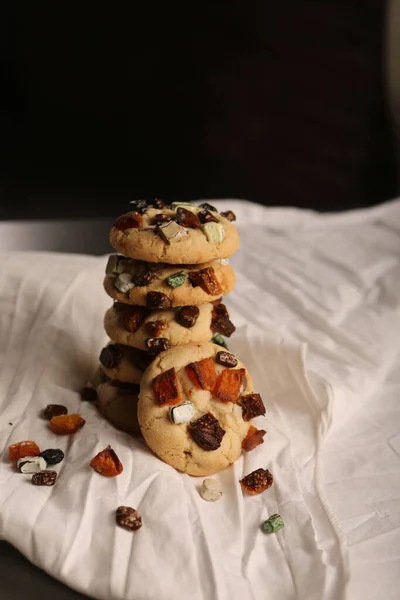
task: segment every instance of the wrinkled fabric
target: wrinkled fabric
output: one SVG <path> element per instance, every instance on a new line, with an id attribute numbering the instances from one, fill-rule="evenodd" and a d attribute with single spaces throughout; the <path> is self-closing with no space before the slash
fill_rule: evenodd
<path id="1" fill-rule="evenodd" d="M 10 542 L 39 567 L 74 588 L 98 599 L 173 600 L 179 597 L 197 600 L 269 600 L 331 600 L 398 597 L 400 546 L 400 376 L 400 201 L 341 215 L 324 215 L 293 209 L 268 208 L 232 200 L 227 205 L 237 214 L 242 246 L 231 261 L 237 273 L 237 285 L 226 301 L 238 330 L 228 344 L 249 369 L 268 411 L 254 423 L 268 432 L 264 444 L 239 459 L 234 465 L 216 475 L 224 489 L 221 501 L 207 504 L 198 493 L 202 479 L 180 474 L 154 456 L 141 441 L 111 428 L 89 403 L 82 402 L 77 391 L 93 374 L 106 337 L 102 327 L 103 314 L 111 301 L 101 289 L 106 258 L 42 253 L 4 253 L 0 255 L 0 450 L 0 537 Z M 29 476 L 16 472 L 7 460 L 7 445 L 26 439 L 35 440 L 43 449 L 56 446 L 65 452 L 65 460 L 55 468 L 60 475 L 54 488 L 32 487 Z M 74 436 L 55 436 L 39 414 L 47 403 L 65 404 L 71 412 L 80 412 L 87 422 Z M 102 478 L 89 467 L 91 457 L 110 443 L 124 464 L 124 473 L 113 479 Z M 243 496 L 238 480 L 258 467 L 269 468 L 276 479 L 272 488 L 259 496 Z M 121 503 L 139 509 L 143 519 L 143 528 L 134 535 L 115 526 L 114 511 Z M 263 535 L 259 525 L 274 512 L 281 513 L 286 527 L 275 535 Z"/>

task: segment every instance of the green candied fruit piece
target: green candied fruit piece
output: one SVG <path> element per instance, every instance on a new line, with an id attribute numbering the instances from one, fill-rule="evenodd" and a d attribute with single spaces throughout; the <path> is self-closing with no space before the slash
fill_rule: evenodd
<path id="1" fill-rule="evenodd" d="M 269 534 L 274 533 L 278 531 L 284 527 L 284 523 L 281 516 L 278 514 L 272 514 L 261 526 L 261 528 L 264 533 Z"/>
<path id="2" fill-rule="evenodd" d="M 167 277 L 166 278 L 165 280 L 167 284 L 168 285 L 173 288 L 177 288 L 182 286 L 186 281 L 188 277 L 187 273 L 183 271 L 174 274 Z"/>
<path id="3" fill-rule="evenodd" d="M 213 343 L 221 346 L 228 350 L 228 347 L 225 340 L 221 334 L 217 333 L 217 334 L 213 336 L 211 340 Z"/>
<path id="4" fill-rule="evenodd" d="M 115 277 L 119 274 L 123 273 L 125 267 L 128 260 L 123 256 L 119 254 L 112 254 L 108 257 L 108 261 L 106 267 L 106 275 L 109 277 Z"/>

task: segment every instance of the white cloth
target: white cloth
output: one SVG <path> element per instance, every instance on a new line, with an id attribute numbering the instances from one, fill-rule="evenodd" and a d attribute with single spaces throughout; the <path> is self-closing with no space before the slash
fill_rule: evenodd
<path id="1" fill-rule="evenodd" d="M 12 543 L 35 564 L 70 586 L 98 599 L 187 600 L 340 600 L 346 597 L 346 581 L 350 600 L 397 599 L 400 579 L 400 364 L 400 201 L 374 208 L 340 215 L 323 215 L 292 209 L 270 209 L 239 201 L 227 203 L 237 214 L 242 246 L 231 262 L 237 271 L 237 286 L 226 300 L 238 329 L 229 346 L 246 363 L 267 407 L 267 416 L 258 418 L 257 425 L 268 430 L 265 443 L 216 476 L 222 482 L 223 498 L 216 503 L 207 503 L 197 494 L 201 480 L 180 474 L 154 457 L 143 443 L 115 430 L 102 420 L 91 405 L 80 401 L 77 391 L 95 370 L 99 351 L 106 339 L 102 326 L 103 313 L 111 303 L 101 288 L 105 258 L 55 254 L 0 254 L 0 450 L 0 537 Z M 65 451 L 65 459 L 57 468 L 60 477 L 53 488 L 33 487 L 28 476 L 14 471 L 7 459 L 7 445 L 26 439 L 35 440 L 41 448 L 58 447 Z M 47 403 L 61 403 L 83 415 L 87 422 L 79 433 L 68 437 L 53 435 L 39 413 Z M 90 470 L 90 458 L 110 443 L 124 464 L 123 474 L 108 480 Z M 244 475 L 259 467 L 269 468 L 275 477 L 275 485 L 261 496 L 243 497 L 238 481 Z M 140 509 L 144 527 L 135 535 L 115 527 L 114 512 L 121 503 Z M 286 527 L 275 535 L 264 535 L 258 526 L 273 512 L 281 513 Z"/>

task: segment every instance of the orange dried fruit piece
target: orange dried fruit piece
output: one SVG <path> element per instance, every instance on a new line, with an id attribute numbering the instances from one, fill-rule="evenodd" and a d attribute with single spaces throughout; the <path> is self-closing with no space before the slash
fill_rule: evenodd
<path id="1" fill-rule="evenodd" d="M 214 296 L 215 295 L 222 294 L 222 289 L 218 280 L 212 267 L 208 267 L 203 269 L 189 273 L 189 277 L 190 281 L 194 287 L 200 286 L 205 292 Z"/>
<path id="2" fill-rule="evenodd" d="M 242 395 L 237 403 L 242 407 L 242 416 L 245 421 L 248 421 L 258 416 L 265 415 L 266 410 L 260 394 L 252 393 L 253 394 Z"/>
<path id="3" fill-rule="evenodd" d="M 264 430 L 258 430 L 255 426 L 251 425 L 249 429 L 247 434 L 242 443 L 242 449 L 246 451 L 250 451 L 256 447 L 264 442 L 263 438 L 267 432 Z"/>
<path id="4" fill-rule="evenodd" d="M 153 389 L 156 402 L 159 406 L 176 404 L 180 402 L 181 398 L 178 381 L 174 367 L 171 368 L 153 379 Z"/>
<path id="5" fill-rule="evenodd" d="M 187 374 L 195 386 L 200 389 L 212 391 L 217 383 L 217 376 L 215 368 L 215 362 L 213 356 L 199 361 L 188 364 L 185 368 Z"/>
<path id="6" fill-rule="evenodd" d="M 38 456 L 40 453 L 40 449 L 34 441 L 29 440 L 12 444 L 8 447 L 9 459 L 11 461 L 17 461 L 18 459 L 30 456 Z"/>
<path id="7" fill-rule="evenodd" d="M 133 333 L 139 328 L 148 314 L 148 310 L 144 307 L 138 306 L 117 305 L 116 308 L 120 316 L 120 320 L 123 326 L 129 331 Z"/>
<path id="8" fill-rule="evenodd" d="M 224 402 L 236 402 L 245 378 L 246 370 L 242 368 L 240 369 L 226 369 L 219 374 L 213 393 L 218 399 Z"/>
<path id="9" fill-rule="evenodd" d="M 131 228 L 142 228 L 143 219 L 141 215 L 137 212 L 133 211 L 123 215 L 119 217 L 115 223 L 114 222 L 114 227 L 119 230 L 124 231 Z"/>
<path id="10" fill-rule="evenodd" d="M 254 471 L 248 475 L 243 478 L 240 482 L 242 489 L 250 495 L 256 495 L 261 493 L 272 486 L 274 480 L 272 475 L 269 470 L 266 470 L 261 468 Z"/>
<path id="11" fill-rule="evenodd" d="M 123 470 L 123 466 L 114 450 L 113 450 L 109 444 L 105 449 L 100 452 L 91 460 L 90 465 L 97 473 L 106 477 L 113 477 L 120 474 Z"/>
<path id="12" fill-rule="evenodd" d="M 85 423 L 85 419 L 82 418 L 80 414 L 69 414 L 67 415 L 61 415 L 53 417 L 50 421 L 49 425 L 52 431 L 57 434 L 72 434 L 77 432 Z"/>

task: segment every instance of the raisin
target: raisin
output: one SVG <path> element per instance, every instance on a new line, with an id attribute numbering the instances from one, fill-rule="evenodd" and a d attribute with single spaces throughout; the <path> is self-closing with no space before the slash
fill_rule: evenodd
<path id="1" fill-rule="evenodd" d="M 114 450 L 113 450 L 109 444 L 104 450 L 100 452 L 91 460 L 90 465 L 97 473 L 106 477 L 113 477 L 120 474 L 123 470 L 123 466 Z"/>
<path id="2" fill-rule="evenodd" d="M 251 425 L 245 438 L 242 443 L 242 449 L 246 451 L 250 451 L 256 447 L 264 442 L 263 438 L 267 432 L 264 430 L 258 430 L 255 426 Z"/>
<path id="3" fill-rule="evenodd" d="M 168 214 L 161 213 L 159 213 L 155 215 L 153 222 L 154 225 L 159 225 L 168 221 L 170 221 L 170 216 L 166 215 Z"/>
<path id="4" fill-rule="evenodd" d="M 82 388 L 81 389 L 79 393 L 82 400 L 83 401 L 91 402 L 95 402 L 97 399 L 97 393 L 95 388 L 91 385 L 87 385 Z"/>
<path id="5" fill-rule="evenodd" d="M 203 203 L 199 205 L 199 208 L 206 209 L 204 210 L 212 211 L 218 213 L 218 210 L 213 206 L 208 203 Z"/>
<path id="6" fill-rule="evenodd" d="M 236 367 L 238 363 L 238 361 L 235 356 L 227 352 L 221 351 L 217 353 L 216 358 L 216 362 L 226 367 L 231 368 Z"/>
<path id="7" fill-rule="evenodd" d="M 158 292 L 149 292 L 146 296 L 146 305 L 148 309 L 153 310 L 157 309 L 166 310 L 171 308 L 171 300 L 164 293 Z"/>
<path id="8" fill-rule="evenodd" d="M 142 267 L 133 277 L 133 283 L 138 287 L 148 286 L 157 278 L 157 274 L 149 269 Z"/>
<path id="9" fill-rule="evenodd" d="M 142 199 L 138 199 L 130 202 L 131 208 L 135 211 L 141 214 L 147 210 L 148 206 L 148 204 L 147 200 Z"/>
<path id="10" fill-rule="evenodd" d="M 120 320 L 123 326 L 129 331 L 133 333 L 139 328 L 148 314 L 148 312 L 145 307 L 137 306 L 131 306 L 123 305 L 123 307 L 117 307 L 117 311 L 120 316 Z"/>
<path id="11" fill-rule="evenodd" d="M 48 404 L 44 410 L 43 411 L 43 417 L 49 420 L 55 416 L 62 415 L 66 415 L 68 412 L 67 407 L 63 406 L 64 405 L 52 404 Z"/>
<path id="12" fill-rule="evenodd" d="M 124 506 L 119 506 L 116 511 L 116 523 L 121 527 L 132 531 L 136 531 L 141 528 L 142 524 L 142 519 L 137 510 L 130 507 Z"/>
<path id="13" fill-rule="evenodd" d="M 210 451 L 218 449 L 220 447 L 222 439 L 226 432 L 220 427 L 218 420 L 210 413 L 207 413 L 195 421 L 191 422 L 188 427 L 188 430 L 192 438 L 203 450 Z"/>
<path id="14" fill-rule="evenodd" d="M 56 471 L 50 470 L 43 470 L 43 471 L 33 474 L 31 481 L 33 485 L 40 486 L 52 486 L 55 484 L 57 477 Z"/>
<path id="15" fill-rule="evenodd" d="M 146 345 L 148 349 L 148 353 L 153 357 L 172 347 L 170 343 L 166 338 L 148 338 L 146 341 Z"/>
<path id="16" fill-rule="evenodd" d="M 214 269 L 211 267 L 206 267 L 204 269 L 190 273 L 189 276 L 190 281 L 194 287 L 200 286 L 206 293 L 213 295 L 218 295 L 222 293 L 222 289 L 215 275 Z"/>
<path id="17" fill-rule="evenodd" d="M 60 463 L 64 458 L 64 454 L 62 450 L 58 449 L 49 449 L 42 451 L 39 456 L 41 456 L 46 462 L 46 463 L 51 465 Z"/>
<path id="18" fill-rule="evenodd" d="M 156 208 L 161 210 L 161 209 L 165 208 L 166 205 L 165 205 L 164 201 L 158 198 L 155 198 L 153 202 L 153 206 Z"/>
<path id="19" fill-rule="evenodd" d="M 184 227 L 199 228 L 201 227 L 201 223 L 197 215 L 193 212 L 182 207 L 179 207 L 176 212 L 176 217 L 175 219 L 176 223 Z"/>
<path id="20" fill-rule="evenodd" d="M 213 215 L 212 213 L 207 210 L 203 209 L 198 213 L 198 217 L 201 223 L 204 224 L 210 222 L 214 222 L 218 223 L 219 222 L 218 218 Z"/>
<path id="21" fill-rule="evenodd" d="M 122 355 L 121 348 L 116 344 L 110 344 L 103 348 L 100 354 L 99 358 L 100 362 L 105 368 L 112 369 L 116 368 L 120 364 L 122 359 Z"/>
<path id="22" fill-rule="evenodd" d="M 53 417 L 50 421 L 49 425 L 52 431 L 57 434 L 71 434 L 75 433 L 84 426 L 85 420 L 78 414 L 72 414 L 68 415 L 62 415 Z"/>
<path id="23" fill-rule="evenodd" d="M 182 326 L 186 328 L 190 328 L 194 326 L 198 318 L 199 314 L 199 308 L 196 306 L 183 306 L 178 312 L 176 316 L 176 321 Z"/>
<path id="24" fill-rule="evenodd" d="M 266 410 L 260 394 L 252 393 L 253 394 L 242 395 L 237 403 L 242 407 L 242 416 L 245 421 L 248 421 L 258 416 L 265 415 Z"/>
<path id="25" fill-rule="evenodd" d="M 159 337 L 161 333 L 166 327 L 166 322 L 163 320 L 157 320 L 155 321 L 150 321 L 146 322 L 143 326 L 145 333 L 151 337 Z"/>
<path id="26" fill-rule="evenodd" d="M 256 495 L 261 493 L 272 486 L 274 480 L 272 475 L 269 470 L 265 470 L 261 468 L 254 471 L 240 480 L 240 484 L 242 488 L 246 492 L 251 495 Z"/>
<path id="27" fill-rule="evenodd" d="M 211 329 L 216 332 L 229 337 L 233 334 L 236 328 L 230 320 L 229 318 L 229 314 L 224 304 L 221 303 L 212 310 L 212 316 Z"/>
<path id="28" fill-rule="evenodd" d="M 229 210 L 225 212 L 223 212 L 222 211 L 221 216 L 232 222 L 232 221 L 236 221 L 236 215 L 232 212 L 234 211 Z"/>
<path id="29" fill-rule="evenodd" d="M 17 443 L 8 446 L 8 455 L 10 461 L 16 461 L 20 458 L 31 456 L 38 456 L 40 453 L 40 449 L 36 443 L 30 440 L 28 441 L 24 441 Z"/>
<path id="30" fill-rule="evenodd" d="M 154 378 L 152 386 L 155 396 L 156 403 L 161 406 L 167 404 L 175 404 L 179 403 L 181 398 L 178 381 L 174 367 L 173 367 Z"/>
<path id="31" fill-rule="evenodd" d="M 143 221 L 142 215 L 137 212 L 131 212 L 124 215 L 120 216 L 114 224 L 114 227 L 119 230 L 124 231 L 131 228 L 141 228 Z"/>
<path id="32" fill-rule="evenodd" d="M 217 375 L 215 369 L 214 359 L 210 357 L 197 362 L 190 363 L 184 368 L 187 374 L 196 387 L 205 390 L 211 391 L 214 389 L 217 379 Z"/>
<path id="33" fill-rule="evenodd" d="M 246 370 L 244 368 L 233 370 L 226 369 L 219 374 L 213 394 L 220 400 L 224 402 L 236 402 L 245 377 Z"/>

